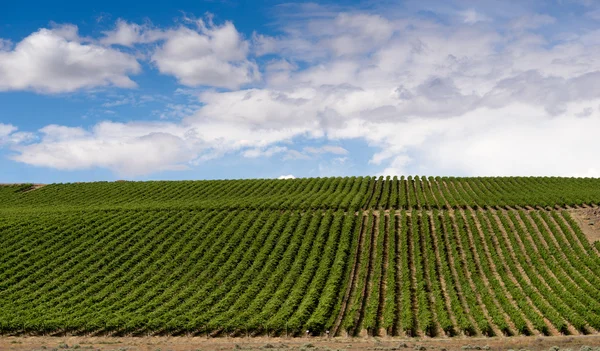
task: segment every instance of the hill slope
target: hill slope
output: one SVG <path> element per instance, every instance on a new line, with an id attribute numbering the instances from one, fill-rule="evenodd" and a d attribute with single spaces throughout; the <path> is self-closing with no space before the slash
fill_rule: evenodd
<path id="1" fill-rule="evenodd" d="M 262 180 L 54 184 L 30 191 L 28 186 L 0 186 L 0 330 L 6 333 L 213 334 L 296 334 L 311 333 L 432 336 L 455 335 L 578 334 L 600 331 L 600 245 L 591 245 L 565 207 L 594 206 L 600 203 L 600 179 L 555 178 L 320 178 L 289 180 Z"/>

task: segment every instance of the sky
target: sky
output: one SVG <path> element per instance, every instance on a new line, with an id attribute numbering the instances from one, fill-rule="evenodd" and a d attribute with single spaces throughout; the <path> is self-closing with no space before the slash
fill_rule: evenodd
<path id="1" fill-rule="evenodd" d="M 174 179 L 218 179 L 384 175 L 482 176 L 559 176 L 600 177 L 600 1 L 592 0 L 448 0 L 286 2 L 282 1 L 159 1 L 141 4 L 127 1 L 56 1 L 3 2 L 0 14 L 0 183 L 21 182 L 49 183 L 56 182 Z"/>

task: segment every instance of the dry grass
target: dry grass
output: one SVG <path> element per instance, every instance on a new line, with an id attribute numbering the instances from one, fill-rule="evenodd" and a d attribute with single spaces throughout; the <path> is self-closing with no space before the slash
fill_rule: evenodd
<path id="1" fill-rule="evenodd" d="M 213 338 L 209 339 L 198 337 L 44 337 L 0 337 L 0 350 L 31 351 L 66 351 L 79 350 L 102 351 L 158 351 L 235 350 L 256 351 L 260 350 L 285 351 L 327 351 L 336 350 L 359 351 L 375 350 L 384 351 L 398 350 L 415 351 L 446 351 L 457 350 L 462 351 L 483 350 L 498 351 L 502 350 L 559 351 L 563 350 L 580 351 L 600 351 L 600 334 L 581 336 L 517 337 L 471 338 L 414 338 L 410 339 L 392 338 L 271 338 L 264 337 L 246 338 Z"/>

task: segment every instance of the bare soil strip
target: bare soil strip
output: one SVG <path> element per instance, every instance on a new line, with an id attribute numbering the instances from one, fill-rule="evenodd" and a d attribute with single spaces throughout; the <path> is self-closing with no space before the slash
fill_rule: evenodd
<path id="1" fill-rule="evenodd" d="M 134 351 L 154 351 L 159 350 L 182 351 L 205 350 L 258 350 L 277 349 L 289 351 L 296 350 L 335 350 L 356 351 L 379 350 L 438 350 L 445 349 L 449 351 L 469 349 L 473 350 L 480 349 L 495 351 L 515 350 L 524 349 L 534 351 L 545 351 L 553 347 L 568 348 L 578 350 L 583 346 L 600 347 L 600 334 L 579 336 L 552 336 L 542 337 L 528 336 L 477 338 L 472 337 L 436 338 L 355 338 L 337 337 L 333 338 L 317 337 L 290 338 L 280 337 L 257 337 L 215 338 L 193 337 L 77 337 L 0 337 L 0 349 L 19 351 L 46 350 L 66 350 L 85 349 L 109 351 L 123 350 Z"/>
<path id="2" fill-rule="evenodd" d="M 575 209 L 567 210 L 571 216 L 577 223 L 584 234 L 590 243 L 590 244 L 594 244 L 595 242 L 600 241 L 600 207 L 593 207 L 589 208 Z"/>

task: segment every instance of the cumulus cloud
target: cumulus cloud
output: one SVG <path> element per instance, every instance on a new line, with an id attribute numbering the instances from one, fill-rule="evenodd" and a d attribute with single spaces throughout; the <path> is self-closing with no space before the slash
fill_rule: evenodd
<path id="1" fill-rule="evenodd" d="M 216 25 L 210 21 L 197 20 L 198 30 L 184 27 L 164 32 L 165 42 L 152 54 L 152 59 L 161 73 L 175 76 L 181 84 L 188 86 L 210 86 L 234 89 L 246 84 L 254 82 L 260 78 L 260 73 L 256 64 L 248 59 L 249 44 L 236 29 L 232 22 L 226 22 L 221 25 Z"/>
<path id="2" fill-rule="evenodd" d="M 13 126 L 14 125 L 0 123 L 0 138 L 5 138 L 18 129 L 17 127 Z"/>
<path id="3" fill-rule="evenodd" d="M 172 125 L 156 123 L 151 124 L 139 123 L 124 124 L 104 122 L 97 125 L 90 131 L 77 127 L 70 127 L 51 125 L 43 128 L 39 131 L 42 136 L 41 140 L 37 143 L 22 145 L 15 148 L 20 154 L 13 156 L 14 160 L 37 166 L 42 166 L 65 170 L 88 169 L 96 167 L 107 168 L 122 176 L 136 176 L 162 170 L 175 170 L 185 168 L 187 163 L 196 156 L 194 152 L 187 147 L 185 131 Z"/>
<path id="4" fill-rule="evenodd" d="M 380 15 L 361 13 L 340 13 L 330 18 L 311 18 L 303 22 L 290 21 L 285 29 L 286 35 L 282 36 L 268 36 L 255 34 L 253 38 L 254 49 L 259 56 L 276 53 L 296 60 L 313 61 L 329 57 L 345 57 L 354 56 L 370 52 L 385 43 L 393 34 L 396 29 L 393 22 Z"/>
<path id="5" fill-rule="evenodd" d="M 290 174 L 288 175 L 282 175 L 277 178 L 281 180 L 291 179 L 295 179 L 296 177 L 294 175 Z"/>
<path id="6" fill-rule="evenodd" d="M 168 29 L 155 28 L 148 24 L 138 24 L 119 19 L 114 29 L 103 32 L 103 36 L 97 40 L 79 37 L 76 25 L 63 25 L 48 29 L 44 28 L 31 34 L 15 45 L 11 42 L 0 38 L 0 91 L 13 90 L 31 90 L 43 93 L 60 93 L 101 86 L 113 86 L 132 89 L 137 84 L 129 76 L 141 72 L 141 66 L 134 55 L 120 51 L 115 45 L 130 47 L 140 44 L 156 43 L 154 48 L 150 50 L 149 58 L 162 74 L 175 76 L 179 83 L 188 86 L 207 86 L 234 89 L 260 80 L 261 74 L 257 64 L 248 58 L 249 44 L 230 21 L 216 26 L 209 15 L 206 20 L 195 20 L 192 27 L 184 26 Z"/>
<path id="7" fill-rule="evenodd" d="M 348 151 L 340 146 L 330 145 L 326 145 L 321 147 L 304 147 L 301 151 L 290 149 L 284 146 L 274 146 L 266 148 L 250 148 L 242 152 L 242 156 L 249 158 L 267 157 L 271 157 L 277 154 L 283 154 L 283 160 L 307 160 L 312 158 L 310 156 L 327 154 L 342 155 L 347 155 Z"/>
<path id="8" fill-rule="evenodd" d="M 326 145 L 319 148 L 313 147 L 306 147 L 305 146 L 304 151 L 311 154 L 319 154 L 330 153 L 338 155 L 347 155 L 348 153 L 349 152 L 345 149 L 339 146 L 331 145 Z"/>
<path id="9" fill-rule="evenodd" d="M 104 37 L 100 39 L 100 42 L 105 45 L 116 45 L 131 46 L 142 41 L 141 34 L 143 28 L 139 25 L 134 23 L 129 23 L 121 19 L 119 19 L 116 24 L 116 29 L 109 31 L 104 31 Z"/>
<path id="10" fill-rule="evenodd" d="M 248 149 L 241 154 L 245 157 L 249 158 L 266 157 L 270 157 L 276 154 L 284 152 L 288 150 L 287 147 L 283 147 L 275 146 L 276 147 L 271 147 L 263 150 L 263 149 L 258 148 Z"/>
<path id="11" fill-rule="evenodd" d="M 25 142 L 33 140 L 35 138 L 34 134 L 27 132 L 18 132 L 18 128 L 15 126 L 10 124 L 6 124 L 0 123 L 0 146 L 11 146 L 18 145 Z"/>
<path id="12" fill-rule="evenodd" d="M 129 123 L 101 122 L 89 129 L 56 125 L 50 125 L 38 130 L 39 141 L 14 143 L 9 146 L 18 154 L 11 156 L 13 160 L 32 165 L 67 170 L 91 169 L 95 167 L 106 168 L 123 177 L 135 177 L 166 170 L 181 170 L 233 152 L 241 152 L 243 157 L 270 157 L 276 154 L 293 154 L 294 150 L 270 145 L 281 140 L 287 140 L 298 134 L 298 130 L 275 132 L 263 129 L 248 131 L 245 126 L 225 121 L 200 121 L 184 119 L 181 123 L 169 122 L 135 122 Z M 13 132 L 12 127 L 7 133 Z"/>
<path id="13" fill-rule="evenodd" d="M 77 26 L 67 25 L 49 29 L 41 29 L 18 42 L 14 47 L 7 50 L 0 48 L 0 91 L 15 90 L 31 90 L 46 93 L 52 93 L 71 92 L 79 89 L 103 86 L 115 86 L 125 88 L 135 87 L 136 83 L 130 79 L 129 75 L 139 73 L 141 69 L 136 59 L 132 56 L 113 49 L 108 49 L 91 43 L 87 43 L 77 35 Z"/>
<path id="14" fill-rule="evenodd" d="M 116 21 L 115 29 L 103 32 L 104 36 L 99 41 L 104 45 L 120 45 L 130 47 L 134 45 L 134 44 L 151 42 L 159 39 L 158 35 L 152 35 L 156 32 L 149 32 L 145 26 L 139 25 L 134 23 L 130 23 L 122 19 Z"/>
<path id="15" fill-rule="evenodd" d="M 600 78 L 600 44 L 591 32 L 583 30 L 560 41 L 554 41 L 538 28 L 558 20 L 547 15 L 534 13 L 516 14 L 508 19 L 489 18 L 484 24 L 466 9 L 465 17 L 457 22 L 431 21 L 357 12 L 288 17 L 281 25 L 280 34 L 272 36 L 256 33 L 249 44 L 230 22 L 215 26 L 210 20 L 196 22 L 197 28 L 183 27 L 163 30 L 151 59 L 162 73 L 174 75 L 181 84 L 192 86 L 212 85 L 230 90 L 198 90 L 194 108 L 187 111 L 181 120 L 167 123 L 101 123 L 89 129 L 49 127 L 41 130 L 39 142 L 20 145 L 15 159 L 26 163 L 64 169 L 105 167 L 121 174 L 139 175 L 166 169 L 178 169 L 231 153 L 246 157 L 281 157 L 285 159 L 319 159 L 320 174 L 342 173 L 352 162 L 352 154 L 335 144 L 342 140 L 361 140 L 375 151 L 369 161 L 370 173 L 399 174 L 506 175 L 525 174 L 564 175 L 596 175 L 599 167 L 595 152 L 600 120 L 600 91 L 596 83 Z M 123 34 L 106 34 L 105 44 L 132 45 L 144 42 L 145 29 L 121 23 Z M 262 76 L 248 57 L 268 54 L 261 64 Z M 297 140 L 306 141 L 309 146 L 296 151 L 292 144 Z M 328 146 L 310 146 L 311 139 L 327 140 Z M 261 77 L 265 79 L 251 87 L 240 88 L 257 81 Z M 322 161 L 324 154 L 336 158 Z"/>
<path id="16" fill-rule="evenodd" d="M 140 24 L 129 22 L 123 19 L 117 19 L 114 29 L 102 32 L 103 36 L 97 41 L 105 46 L 118 45 L 128 47 L 132 47 L 138 44 L 146 44 L 168 39 L 168 32 L 169 31 L 154 27 L 149 23 Z"/>

